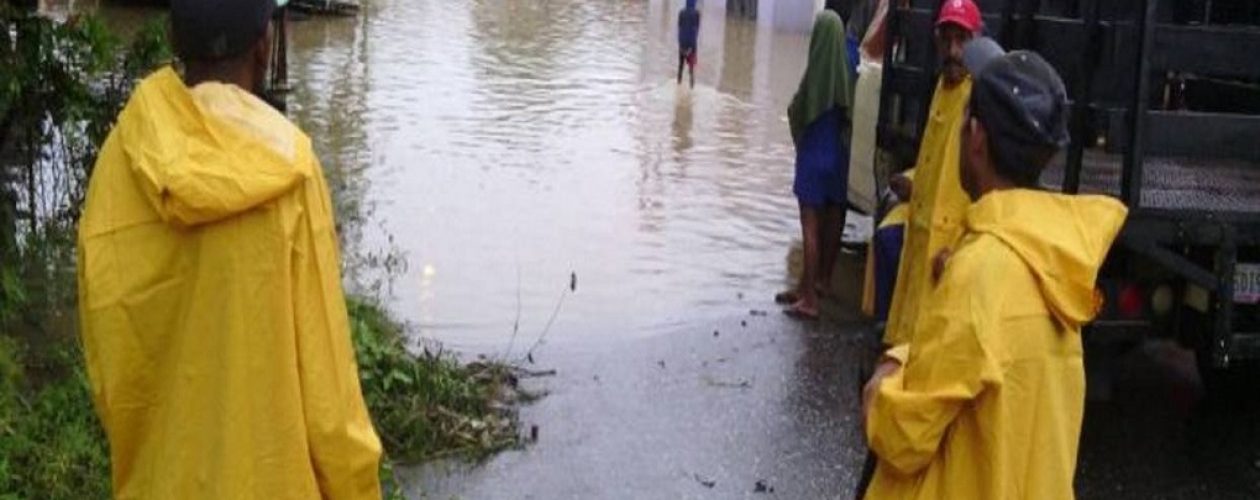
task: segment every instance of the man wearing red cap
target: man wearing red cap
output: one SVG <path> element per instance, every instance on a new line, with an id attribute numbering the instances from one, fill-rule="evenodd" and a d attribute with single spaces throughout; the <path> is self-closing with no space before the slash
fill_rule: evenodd
<path id="1" fill-rule="evenodd" d="M 941 61 L 941 73 L 930 109 L 915 168 L 908 220 L 884 341 L 887 346 L 901 346 L 912 342 L 918 315 L 932 286 L 934 261 L 956 243 L 962 232 L 963 217 L 969 202 L 961 186 L 958 175 L 960 134 L 965 107 L 971 92 L 971 79 L 962 61 L 962 46 L 981 32 L 982 23 L 979 9 L 972 0 L 945 0 L 935 27 L 936 44 Z"/>

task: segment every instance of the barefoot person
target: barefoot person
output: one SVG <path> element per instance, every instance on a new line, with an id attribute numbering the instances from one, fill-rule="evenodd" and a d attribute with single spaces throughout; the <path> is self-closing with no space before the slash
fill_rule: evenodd
<path id="1" fill-rule="evenodd" d="M 381 499 L 378 471 L 381 448 L 361 394 L 340 277 L 338 250 L 328 191 L 308 136 L 257 96 L 266 76 L 270 45 L 268 25 L 276 0 L 173 0 L 170 5 L 171 34 L 186 73 L 166 67 L 144 79 L 122 112 L 95 165 L 79 230 L 79 287 L 83 343 L 93 399 L 109 443 L 115 499 Z"/>
<path id="2" fill-rule="evenodd" d="M 1076 196 L 1038 191 L 1038 179 L 1047 162 L 1066 144 L 1068 108 L 1064 86 L 1054 69 L 1034 52 L 1005 53 L 990 39 L 979 39 L 967 46 L 965 59 L 976 78 L 963 131 L 961 181 L 972 203 L 966 211 L 966 232 L 945 265 L 938 285 L 931 291 L 912 343 L 889 352 L 865 390 L 864 407 L 867 439 L 879 462 L 866 499 L 964 499 L 1071 498 L 1084 405 L 1085 387 L 1080 330 L 1098 311 L 1094 279 L 1127 214 L 1120 201 L 1105 196 Z"/>
<path id="3" fill-rule="evenodd" d="M 701 17 L 696 4 L 698 0 L 686 0 L 686 5 L 678 14 L 678 33 L 679 55 L 677 83 L 682 84 L 684 66 L 688 69 L 691 89 L 695 87 L 695 69 L 697 62 L 698 39 Z"/>
<path id="4" fill-rule="evenodd" d="M 824 287 L 827 279 L 822 270 L 824 248 L 822 234 L 826 227 L 839 226 L 843 228 L 846 202 L 848 150 L 846 146 L 853 95 L 853 90 L 843 22 L 834 11 L 825 10 L 817 15 L 811 36 L 808 64 L 798 90 L 788 110 L 789 121 L 796 150 L 796 161 L 793 191 L 799 203 L 804 250 L 804 268 L 796 291 L 777 295 L 776 301 L 789 303 L 785 313 L 803 319 L 817 319 L 819 315 L 819 299 L 817 288 Z"/>

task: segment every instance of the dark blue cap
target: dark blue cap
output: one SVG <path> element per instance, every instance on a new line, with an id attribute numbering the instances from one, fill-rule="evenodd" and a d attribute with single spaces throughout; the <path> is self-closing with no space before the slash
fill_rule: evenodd
<path id="1" fill-rule="evenodd" d="M 174 46 L 179 56 L 185 60 L 208 61 L 217 61 L 241 55 L 255 45 L 266 33 L 267 26 L 276 8 L 288 1 L 266 0 L 171 0 L 170 17 Z"/>
<path id="2" fill-rule="evenodd" d="M 1035 179 L 1052 155 L 1069 142 L 1067 123 L 1069 111 L 1065 87 L 1056 70 L 1038 54 L 1030 51 L 1005 51 L 989 37 L 972 39 L 964 48 L 963 62 L 973 76 L 971 112 L 984 126 L 990 138 L 990 147 L 1000 170 L 1018 180 Z"/>

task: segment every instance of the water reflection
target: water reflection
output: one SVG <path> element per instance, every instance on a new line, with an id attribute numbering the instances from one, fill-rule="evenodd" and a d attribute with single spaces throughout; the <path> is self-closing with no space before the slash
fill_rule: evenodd
<path id="1" fill-rule="evenodd" d="M 784 282 L 783 253 L 796 232 L 794 203 L 790 195 L 791 147 L 783 112 L 804 66 L 805 37 L 725 16 L 722 2 L 705 2 L 696 89 L 676 87 L 675 15 L 683 1 L 618 2 L 377 0 L 358 19 L 313 19 L 292 29 L 293 116 L 312 135 L 338 194 L 347 253 L 372 256 L 406 254 L 408 264 L 393 288 L 395 311 L 418 325 L 421 334 L 468 347 L 505 346 L 519 306 L 523 337 L 541 330 L 572 271 L 578 274 L 581 288 L 567 300 L 548 338 L 568 340 L 648 334 L 663 327 L 748 309 L 739 294 L 769 294 Z M 360 270 L 352 277 L 360 283 L 381 278 Z"/>
<path id="2" fill-rule="evenodd" d="M 376 212 L 378 201 L 371 196 L 374 150 L 368 135 L 374 131 L 368 120 L 373 111 L 369 101 L 373 83 L 369 70 L 373 24 L 368 20 L 374 14 L 370 7 L 367 16 L 353 19 L 311 20 L 292 32 L 290 40 L 295 47 L 302 47 L 301 56 L 290 59 L 293 90 L 290 96 L 290 115 L 311 136 L 317 153 L 321 159 L 333 198 L 345 262 L 346 281 L 352 291 L 372 295 L 388 295 L 395 275 L 406 271 L 404 252 L 393 244 L 391 237 L 365 244 L 364 234 L 381 225 Z"/>

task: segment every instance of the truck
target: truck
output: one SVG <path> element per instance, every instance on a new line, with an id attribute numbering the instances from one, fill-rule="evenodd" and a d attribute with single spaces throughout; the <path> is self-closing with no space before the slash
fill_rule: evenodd
<path id="1" fill-rule="evenodd" d="M 1042 176 L 1043 187 L 1069 193 L 1092 193 L 1116 196 L 1131 212 L 1099 275 L 1098 288 L 1104 302 L 1098 318 L 1083 331 L 1087 360 L 1149 338 L 1172 339 L 1195 352 L 1200 375 L 1210 397 L 1250 375 L 1260 357 L 1260 3 L 1249 0 L 976 0 L 983 13 L 986 33 L 1008 49 L 1037 51 L 1057 69 L 1065 82 L 1071 107 L 1070 145 Z M 940 0 L 891 0 L 886 25 L 889 47 L 884 57 L 876 145 L 892 169 L 914 161 L 933 90 L 938 63 L 933 33 Z"/>

